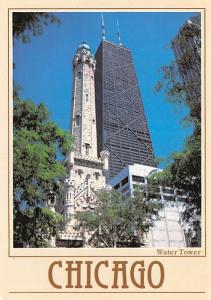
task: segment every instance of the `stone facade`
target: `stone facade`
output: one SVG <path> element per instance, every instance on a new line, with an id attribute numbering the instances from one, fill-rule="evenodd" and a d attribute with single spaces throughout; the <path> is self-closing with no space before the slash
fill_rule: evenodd
<path id="1" fill-rule="evenodd" d="M 89 47 L 84 42 L 77 51 L 73 61 L 74 82 L 73 89 L 73 94 L 72 133 L 75 138 L 75 151 L 80 154 L 92 157 L 97 157 L 97 147 L 96 124 L 95 99 L 95 86 L 94 80 L 95 62 L 94 57 L 91 53 Z"/>
<path id="2" fill-rule="evenodd" d="M 100 158 L 97 155 L 96 115 L 95 108 L 95 93 L 94 80 L 95 62 L 94 57 L 91 53 L 89 46 L 84 41 L 79 47 L 73 60 L 73 71 L 74 77 L 72 102 L 73 100 L 72 119 L 72 133 L 75 139 L 75 146 L 74 151 L 70 152 L 65 162 L 67 167 L 68 175 L 63 181 L 64 189 L 61 201 L 56 206 L 56 210 L 63 214 L 64 220 L 61 229 L 59 238 L 56 242 L 56 247 L 75 247 L 88 246 L 87 241 L 90 236 L 78 222 L 75 217 L 75 213 L 89 210 L 90 211 L 94 210 L 96 205 L 96 192 L 106 186 L 106 176 L 108 169 L 108 158 L 109 154 L 105 151 L 101 151 Z"/>

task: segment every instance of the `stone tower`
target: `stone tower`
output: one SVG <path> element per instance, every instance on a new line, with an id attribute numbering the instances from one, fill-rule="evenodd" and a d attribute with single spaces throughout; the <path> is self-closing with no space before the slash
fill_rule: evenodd
<path id="1" fill-rule="evenodd" d="M 74 91 L 73 98 L 73 106 L 72 133 L 75 138 L 75 142 L 76 152 L 86 156 L 97 157 L 97 149 L 96 126 L 95 96 L 94 75 L 96 62 L 93 55 L 91 53 L 89 47 L 84 41 L 79 47 L 74 57 L 73 61 L 74 83 L 73 87 Z"/>
<path id="2" fill-rule="evenodd" d="M 96 191 L 105 187 L 105 180 L 108 169 L 108 152 L 104 151 L 100 152 L 100 159 L 97 155 L 96 113 L 95 108 L 95 87 L 94 83 L 95 61 L 94 57 L 89 47 L 84 41 L 77 50 L 73 60 L 73 84 L 72 111 L 71 130 L 75 140 L 75 146 L 74 151 L 70 152 L 66 160 L 66 164 L 68 175 L 64 182 L 64 191 L 62 200 L 57 205 L 56 209 L 63 214 L 64 220 L 60 233 L 60 237 L 56 242 L 56 247 L 77 247 L 88 246 L 90 234 L 86 232 L 79 222 L 75 218 L 75 213 L 81 211 L 94 210 L 96 202 Z"/>

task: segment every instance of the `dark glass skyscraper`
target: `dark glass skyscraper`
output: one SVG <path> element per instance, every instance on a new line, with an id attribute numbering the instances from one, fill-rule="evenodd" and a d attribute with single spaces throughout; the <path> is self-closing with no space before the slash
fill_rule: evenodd
<path id="1" fill-rule="evenodd" d="M 156 166 L 154 159 L 153 150 L 147 122 L 139 89 L 130 48 L 129 49 L 121 45 L 118 45 L 103 39 L 96 53 L 95 91 L 96 95 L 96 111 L 98 150 L 98 154 L 102 150 L 108 150 L 110 154 L 109 163 L 109 178 L 114 176 L 127 165 L 137 163 L 150 166 Z"/>
<path id="2" fill-rule="evenodd" d="M 178 34 L 172 42 L 172 47 L 175 54 L 176 60 L 181 78 L 184 84 L 189 97 L 191 101 L 197 102 L 201 102 L 201 27 L 200 16 L 195 16 L 192 20 L 188 20 L 183 26 L 180 30 Z"/>

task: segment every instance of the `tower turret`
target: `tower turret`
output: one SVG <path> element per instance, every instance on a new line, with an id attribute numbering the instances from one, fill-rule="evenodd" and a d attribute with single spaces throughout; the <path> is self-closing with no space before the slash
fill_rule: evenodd
<path id="1" fill-rule="evenodd" d="M 73 59 L 73 73 L 74 77 L 73 94 L 73 99 L 72 122 L 71 126 L 72 128 L 72 133 L 75 138 L 75 149 L 76 153 L 89 157 L 97 157 L 97 147 L 96 124 L 95 99 L 94 78 L 95 66 L 96 62 L 92 53 L 89 47 L 84 41 L 77 50 L 75 55 Z"/>

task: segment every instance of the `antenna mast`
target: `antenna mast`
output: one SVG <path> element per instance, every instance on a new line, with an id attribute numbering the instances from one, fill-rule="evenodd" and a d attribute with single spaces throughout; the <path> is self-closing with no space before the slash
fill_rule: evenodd
<path id="1" fill-rule="evenodd" d="M 118 39 L 118 43 L 121 47 L 122 45 L 120 36 L 119 25 L 118 18 L 117 20 L 117 31 Z"/>
<path id="2" fill-rule="evenodd" d="M 102 12 L 101 28 L 102 30 L 102 39 L 105 40 L 105 30 L 104 17 Z"/>

